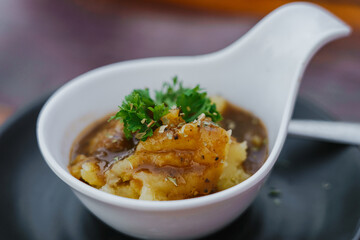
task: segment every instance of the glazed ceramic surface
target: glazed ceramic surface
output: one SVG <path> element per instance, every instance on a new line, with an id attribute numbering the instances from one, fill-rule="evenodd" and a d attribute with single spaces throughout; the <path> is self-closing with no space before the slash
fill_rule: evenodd
<path id="1" fill-rule="evenodd" d="M 141 238 L 172 239 L 184 239 L 204 236 L 220 229 L 238 217 L 249 205 L 255 197 L 273 166 L 282 148 L 301 77 L 309 60 L 319 48 L 329 41 L 350 34 L 350 28 L 327 11 L 315 5 L 307 3 L 291 3 L 283 6 L 271 13 L 240 39 L 221 51 L 206 55 L 190 57 L 173 57 L 146 59 L 117 63 L 94 70 L 80 76 L 66 84 L 53 94 L 42 109 L 38 120 L 37 133 L 40 149 L 48 165 L 64 182 L 68 184 L 87 208 L 108 225 L 124 233 Z M 106 114 L 115 111 L 122 100 L 132 89 L 148 87 L 154 89 L 161 87 L 162 83 L 171 79 L 176 74 L 188 86 L 199 84 L 208 91 L 210 95 L 219 94 L 232 102 L 253 112 L 263 120 L 268 130 L 270 154 L 264 165 L 255 174 L 245 181 L 229 189 L 208 196 L 183 200 L 156 202 L 128 199 L 100 191 L 72 177 L 67 168 L 71 146 L 76 136 L 88 125 Z"/>

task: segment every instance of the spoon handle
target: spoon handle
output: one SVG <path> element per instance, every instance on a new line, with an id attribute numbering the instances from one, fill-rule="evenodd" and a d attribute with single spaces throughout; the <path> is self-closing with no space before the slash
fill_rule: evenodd
<path id="1" fill-rule="evenodd" d="M 290 136 L 297 136 L 301 137 L 318 139 L 333 142 L 343 143 L 347 144 L 360 145 L 360 123 L 340 122 L 323 121 L 309 120 L 291 120 L 288 128 L 288 132 Z"/>

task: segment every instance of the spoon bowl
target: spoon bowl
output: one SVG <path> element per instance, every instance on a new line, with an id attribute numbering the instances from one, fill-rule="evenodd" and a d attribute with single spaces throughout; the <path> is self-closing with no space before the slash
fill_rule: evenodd
<path id="1" fill-rule="evenodd" d="M 350 34 L 350 28 L 340 20 L 325 10 L 315 5 L 307 3 L 293 3 L 282 6 L 267 16 L 245 35 L 228 47 L 220 51 L 206 55 L 190 57 L 168 57 L 137 60 L 118 63 L 99 68 L 84 74 L 72 80 L 55 92 L 45 105 L 40 113 L 37 126 L 37 133 L 40 149 L 46 162 L 59 178 L 69 185 L 76 195 L 86 207 L 100 219 L 115 229 L 132 236 L 143 238 L 170 239 L 183 239 L 199 237 L 215 232 L 237 218 L 251 203 L 270 172 L 282 148 L 287 132 L 287 128 L 302 75 L 309 60 L 320 47 L 331 40 Z M 269 143 L 269 157 L 261 168 L 247 180 L 229 189 L 202 197 L 190 199 L 170 201 L 153 201 L 135 200 L 109 194 L 98 190 L 74 178 L 67 169 L 71 145 L 76 137 L 85 127 L 106 114 L 115 111 L 117 106 L 132 89 L 148 87 L 152 89 L 160 88 L 163 82 L 168 80 L 175 75 L 179 76 L 186 86 L 193 86 L 198 83 L 207 90 L 210 95 L 217 94 L 242 107 L 249 110 L 262 119 L 268 129 Z"/>

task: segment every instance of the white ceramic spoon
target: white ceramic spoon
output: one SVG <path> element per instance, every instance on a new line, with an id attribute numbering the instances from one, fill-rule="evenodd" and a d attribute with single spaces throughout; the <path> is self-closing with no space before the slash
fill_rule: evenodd
<path id="1" fill-rule="evenodd" d="M 289 125 L 288 132 L 289 136 L 294 136 L 308 138 L 312 138 L 321 140 L 326 141 L 342 143 L 356 145 L 360 145 L 360 123 L 340 122 L 323 121 L 313 120 L 292 120 Z"/>
<path id="2" fill-rule="evenodd" d="M 307 3 L 292 3 L 279 8 L 266 17 L 240 39 L 221 51 L 201 56 L 187 57 L 171 57 L 146 59 L 117 63 L 91 71 L 67 83 L 52 96 L 45 105 L 39 116 L 37 132 L 40 149 L 48 165 L 64 182 L 70 186 L 85 206 L 99 218 L 115 229 L 130 235 L 144 238 L 167 239 L 182 239 L 199 237 L 213 232 L 223 227 L 239 216 L 250 204 L 269 175 L 283 146 L 301 78 L 307 64 L 315 52 L 322 46 L 331 40 L 350 34 L 350 28 L 340 20 L 325 10 L 315 5 Z M 202 197 L 182 200 L 160 202 L 129 199 L 102 192 L 74 178 L 67 170 L 69 153 L 72 143 L 81 130 L 100 117 L 114 110 L 124 97 L 135 88 L 158 88 L 176 74 L 181 78 L 186 86 L 199 84 L 208 90 L 209 94 L 220 94 L 232 102 L 253 112 L 263 120 L 268 130 L 270 154 L 263 166 L 247 180 L 229 189 Z"/>

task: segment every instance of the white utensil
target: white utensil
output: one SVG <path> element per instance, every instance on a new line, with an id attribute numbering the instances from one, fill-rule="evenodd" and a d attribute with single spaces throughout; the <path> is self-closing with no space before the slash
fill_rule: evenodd
<path id="1" fill-rule="evenodd" d="M 319 139 L 320 140 L 334 142 L 343 143 L 347 144 L 360 145 L 360 123 L 340 122 L 323 121 L 313 120 L 291 120 L 288 129 L 288 134 L 291 136 L 295 136 L 299 137 Z"/>

